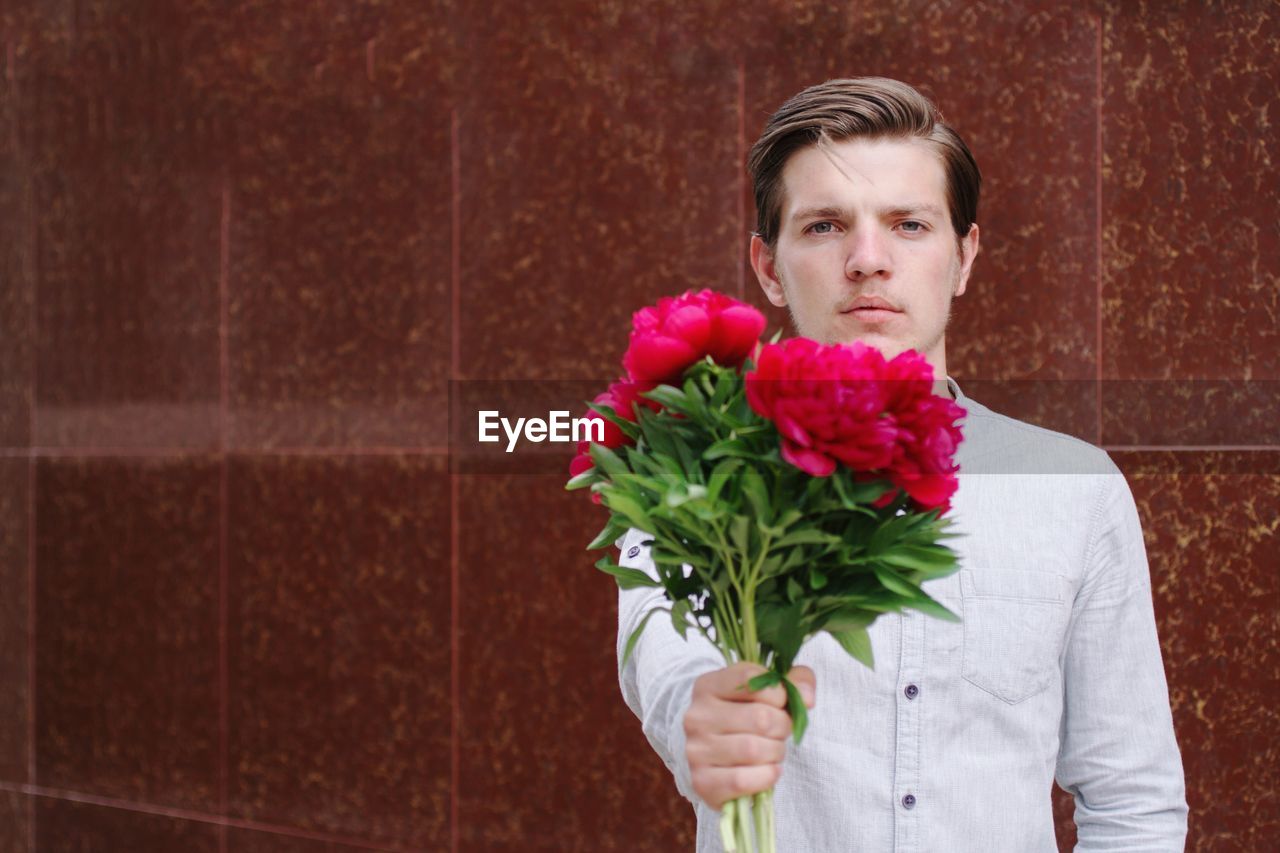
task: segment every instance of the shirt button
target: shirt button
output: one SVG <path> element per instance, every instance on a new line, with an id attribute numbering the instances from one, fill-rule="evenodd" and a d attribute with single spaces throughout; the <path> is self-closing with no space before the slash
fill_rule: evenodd
<path id="1" fill-rule="evenodd" d="M 904 688 L 904 692 L 908 699 L 915 699 L 919 692 L 919 688 L 914 684 L 909 684 Z"/>
<path id="2" fill-rule="evenodd" d="M 916 802 L 915 796 L 911 794 L 906 794 L 901 801 L 905 809 L 912 809 Z"/>
<path id="3" fill-rule="evenodd" d="M 629 550 L 627 554 L 628 558 L 634 558 L 639 555 L 641 550 L 640 546 L 632 546 Z"/>

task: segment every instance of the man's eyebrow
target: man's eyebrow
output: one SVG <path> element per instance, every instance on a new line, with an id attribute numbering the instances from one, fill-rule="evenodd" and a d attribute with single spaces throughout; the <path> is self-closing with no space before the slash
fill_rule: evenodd
<path id="1" fill-rule="evenodd" d="M 936 205 L 929 203 L 914 203 L 886 209 L 882 209 L 881 213 L 893 216 L 897 216 L 902 215 L 907 216 L 912 215 L 929 214 L 941 218 L 946 216 L 944 211 Z"/>
<path id="2" fill-rule="evenodd" d="M 944 218 L 946 213 L 936 205 L 929 203 L 908 203 L 879 209 L 882 216 L 905 216 L 929 214 L 939 218 Z M 849 218 L 848 212 L 843 208 L 836 206 L 824 206 L 804 208 L 793 214 L 792 221 L 797 222 L 813 218 Z"/>
<path id="3" fill-rule="evenodd" d="M 799 210 L 794 213 L 791 218 L 794 223 L 812 218 L 846 218 L 846 213 L 842 208 L 830 206 L 825 207 L 812 207 Z"/>

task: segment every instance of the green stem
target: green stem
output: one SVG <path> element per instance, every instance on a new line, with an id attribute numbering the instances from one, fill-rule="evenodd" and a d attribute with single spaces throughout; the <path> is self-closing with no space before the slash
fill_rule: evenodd
<path id="1" fill-rule="evenodd" d="M 757 847 L 752 841 L 750 817 L 748 813 L 752 797 L 747 795 L 738 798 L 737 819 L 739 845 L 743 851 L 756 851 Z"/>
<path id="2" fill-rule="evenodd" d="M 752 796 L 752 808 L 757 849 L 762 852 L 768 850 L 767 830 L 767 816 L 765 810 L 765 792 L 759 792 Z"/>
<path id="3" fill-rule="evenodd" d="M 756 795 L 756 802 L 755 806 L 762 816 L 763 829 L 758 836 L 759 850 L 763 853 L 776 853 L 776 832 L 774 802 L 774 789 L 771 788 Z"/>
<path id="4" fill-rule="evenodd" d="M 732 800 L 723 804 L 720 822 L 720 829 L 722 844 L 726 853 L 749 853 L 749 851 L 740 851 L 737 842 L 736 810 L 737 806 L 737 800 Z"/>
<path id="5" fill-rule="evenodd" d="M 712 616 L 717 635 L 716 642 L 728 666 L 734 663 L 734 650 L 738 647 L 739 643 L 733 628 L 735 623 L 731 618 L 721 614 L 721 609 L 718 605 Z"/>

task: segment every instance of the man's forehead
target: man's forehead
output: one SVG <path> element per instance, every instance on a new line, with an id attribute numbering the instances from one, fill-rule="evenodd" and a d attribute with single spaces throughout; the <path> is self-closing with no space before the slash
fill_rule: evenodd
<path id="1" fill-rule="evenodd" d="M 946 185 L 945 173 L 938 151 L 918 140 L 870 140 L 854 139 L 821 146 L 813 145 L 794 153 L 783 170 L 782 178 L 784 217 L 791 218 L 806 211 L 832 210 L 870 204 L 879 209 L 903 210 L 908 209 L 939 213 L 945 209 Z"/>

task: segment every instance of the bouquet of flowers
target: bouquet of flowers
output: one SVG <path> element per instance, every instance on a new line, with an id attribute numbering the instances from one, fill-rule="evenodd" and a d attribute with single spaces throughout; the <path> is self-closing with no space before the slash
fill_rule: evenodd
<path id="1" fill-rule="evenodd" d="M 760 344 L 766 318 L 753 308 L 709 289 L 662 300 L 637 312 L 624 364 L 627 374 L 590 403 L 591 417 L 603 420 L 603 441 L 579 443 L 567 489 L 587 488 L 611 515 L 588 549 L 607 548 L 632 526 L 649 534 L 656 576 L 619 565 L 608 555 L 595 564 L 623 588 L 660 587 L 669 606 L 652 608 L 625 643 L 624 665 L 650 617 L 665 612 L 683 638 L 692 627 L 718 647 L 727 664 L 750 660 L 768 669 L 745 684 L 752 691 L 783 684 L 798 746 L 808 721 L 799 690 L 785 677 L 805 640 L 823 630 L 868 668 L 874 665 L 867 628 L 882 613 L 912 609 L 955 622 L 959 618 L 921 590 L 921 583 L 956 571 L 956 555 L 941 540 L 954 537 L 944 516 L 957 486 L 953 456 L 962 434 L 955 423 L 965 410 L 933 392 L 932 368 L 919 353 L 908 351 L 891 360 L 864 344 L 825 346 L 802 337 Z M 724 804 L 720 828 L 726 851 L 775 851 L 771 790 Z"/>

